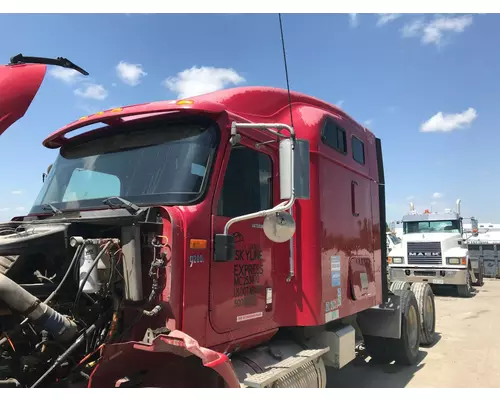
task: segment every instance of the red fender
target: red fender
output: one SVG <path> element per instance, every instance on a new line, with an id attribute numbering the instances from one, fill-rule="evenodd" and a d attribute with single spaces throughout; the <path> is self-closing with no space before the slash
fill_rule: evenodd
<path id="1" fill-rule="evenodd" d="M 240 384 L 230 361 L 226 355 L 200 346 L 196 340 L 181 331 L 175 330 L 169 334 L 157 336 L 150 344 L 139 342 L 128 342 L 106 345 L 101 349 L 101 359 L 92 372 L 89 382 L 87 387 L 122 387 L 127 385 L 136 386 L 163 387 L 178 387 L 179 379 L 185 378 L 190 382 L 189 386 L 203 385 L 203 381 L 199 382 L 190 375 L 189 370 L 195 364 L 182 362 L 186 358 L 192 361 L 192 356 L 198 357 L 204 366 L 214 370 L 224 381 L 226 386 L 232 388 L 239 388 Z"/>

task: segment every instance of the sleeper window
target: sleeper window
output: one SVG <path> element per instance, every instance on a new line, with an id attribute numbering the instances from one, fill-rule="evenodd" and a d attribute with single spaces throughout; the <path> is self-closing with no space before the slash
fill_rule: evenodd
<path id="1" fill-rule="evenodd" d="M 352 155 L 354 160 L 363 165 L 365 164 L 364 144 L 361 140 L 354 136 L 352 138 Z"/>
<path id="2" fill-rule="evenodd" d="M 346 139 L 346 132 L 334 122 L 331 118 L 327 118 L 323 130 L 322 135 L 322 139 L 325 144 L 330 147 L 344 154 L 348 153 L 347 152 Z"/>

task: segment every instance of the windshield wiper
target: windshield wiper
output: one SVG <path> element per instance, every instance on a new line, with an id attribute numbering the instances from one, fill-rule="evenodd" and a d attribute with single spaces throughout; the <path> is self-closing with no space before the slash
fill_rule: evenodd
<path id="1" fill-rule="evenodd" d="M 47 204 L 43 204 L 41 207 L 42 210 L 47 211 L 52 211 L 53 213 L 53 215 L 62 214 L 64 213 L 61 210 L 49 203 Z"/>
<path id="2" fill-rule="evenodd" d="M 107 205 L 111 208 L 124 208 L 128 210 L 131 214 L 136 215 L 141 209 L 140 207 L 133 203 L 120 197 L 116 196 L 112 197 L 110 197 L 103 200 L 103 204 Z M 112 200 L 115 200 L 119 202 L 119 204 L 113 203 Z"/>
<path id="3" fill-rule="evenodd" d="M 88 76 L 89 73 L 69 60 L 63 57 L 59 57 L 55 59 L 51 58 L 40 57 L 24 56 L 23 54 L 19 54 L 10 58 L 10 65 L 21 64 L 41 64 L 52 65 L 75 70 L 83 75 Z"/>

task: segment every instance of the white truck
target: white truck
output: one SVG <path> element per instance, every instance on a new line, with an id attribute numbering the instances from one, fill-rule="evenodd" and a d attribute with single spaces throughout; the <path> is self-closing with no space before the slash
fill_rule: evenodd
<path id="1" fill-rule="evenodd" d="M 463 219 L 460 214 L 460 200 L 457 200 L 457 207 L 455 211 L 448 209 L 441 213 L 433 213 L 425 210 L 423 214 L 419 214 L 415 211 L 413 203 L 410 203 L 410 213 L 402 218 L 403 232 L 401 245 L 395 246 L 388 254 L 388 261 L 391 281 L 410 282 L 426 282 L 432 285 L 451 285 L 457 288 L 460 297 L 470 297 L 472 290 L 472 285 L 483 285 L 482 269 L 477 267 L 473 269 L 467 246 L 468 239 L 472 236 L 477 236 L 477 220 L 470 218 L 472 227 L 469 238 L 463 228 Z"/>
<path id="2" fill-rule="evenodd" d="M 401 238 L 396 235 L 396 233 L 389 231 L 386 236 L 387 245 L 387 249 L 388 253 L 395 247 L 401 244 Z"/>

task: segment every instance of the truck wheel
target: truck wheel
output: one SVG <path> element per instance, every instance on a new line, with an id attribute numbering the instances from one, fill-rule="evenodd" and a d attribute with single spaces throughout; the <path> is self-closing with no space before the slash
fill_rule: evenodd
<path id="1" fill-rule="evenodd" d="M 471 279 L 470 274 L 470 270 L 467 270 L 466 277 L 466 284 L 464 285 L 457 285 L 457 291 L 459 296 L 462 297 L 467 298 L 471 296 L 472 290 Z"/>
<path id="2" fill-rule="evenodd" d="M 436 319 L 434 294 L 429 284 L 423 282 L 413 283 L 411 290 L 415 295 L 419 310 L 421 323 L 420 328 L 420 345 L 429 345 L 433 343 L 435 338 L 435 327 Z"/>
<path id="3" fill-rule="evenodd" d="M 483 269 L 479 265 L 478 272 L 478 273 L 471 272 L 475 274 L 477 281 L 476 283 L 472 283 L 472 286 L 476 286 L 481 287 L 484 285 Z"/>
<path id="4" fill-rule="evenodd" d="M 411 286 L 411 282 L 401 281 L 396 280 L 395 282 L 394 280 L 390 286 L 390 291 L 394 293 L 395 290 L 409 290 Z"/>
<path id="5" fill-rule="evenodd" d="M 413 365 L 417 363 L 419 350 L 420 338 L 420 315 L 418 309 L 418 304 L 414 293 L 410 290 L 398 290 L 393 293 L 400 297 L 401 320 L 401 337 L 397 339 L 368 336 L 364 337 L 367 351 L 376 363 L 388 363 L 394 360 L 397 364 L 406 365 Z"/>

